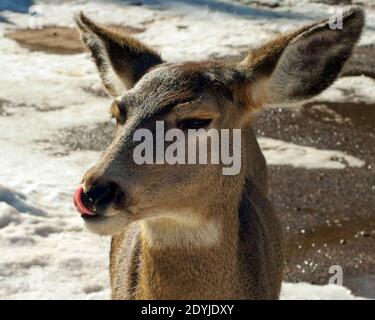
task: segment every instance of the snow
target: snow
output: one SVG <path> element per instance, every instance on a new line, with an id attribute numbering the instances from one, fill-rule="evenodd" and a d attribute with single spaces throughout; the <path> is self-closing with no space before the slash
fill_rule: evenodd
<path id="1" fill-rule="evenodd" d="M 361 75 L 363 76 L 348 77 L 344 77 L 339 79 L 327 90 L 314 99 L 315 100 L 325 101 L 332 102 L 343 102 L 348 101 L 348 93 L 351 102 L 356 103 L 365 103 L 369 104 L 374 103 L 375 99 L 375 80 L 371 78 Z"/>
<path id="2" fill-rule="evenodd" d="M 60 55 L 28 51 L 9 39 L 0 36 L 0 104 L 7 100 L 13 106 L 11 116 L 0 118 L 0 299 L 108 299 L 110 295 L 108 271 L 109 239 L 96 236 L 85 230 L 72 205 L 72 195 L 83 174 L 101 156 L 97 151 L 76 151 L 64 156 L 58 156 L 60 147 L 47 142 L 64 128 L 86 125 L 107 121 L 108 101 L 89 93 L 84 89 L 99 84 L 99 78 L 88 54 Z M 304 1 L 282 1 L 281 7 L 272 12 L 262 8 L 251 8 L 227 4 L 217 6 L 214 1 L 190 1 L 191 5 L 168 1 L 148 1 L 148 6 L 129 6 L 127 1 L 34 1 L 43 7 L 45 25 L 73 26 L 72 14 L 82 10 L 98 21 L 147 28 L 138 38 L 158 47 L 165 59 L 174 60 L 232 56 L 280 32 L 313 20 L 327 16 L 326 7 L 320 4 L 308 4 Z M 342 169 L 346 166 L 363 166 L 363 160 L 332 150 L 319 150 L 267 138 L 259 139 L 270 164 Z M 282 295 L 283 299 L 317 298 L 350 299 L 355 298 L 347 289 L 335 286 L 318 286 L 284 283 Z M 30 1 L 1 1 L 0 6 L 0 17 L 0 35 L 7 30 L 27 27 L 28 22 L 27 9 Z M 342 88 L 353 88 L 360 99 L 374 100 L 375 84 L 373 80 L 365 77 L 349 77 L 338 81 L 334 87 L 325 93 L 327 100 L 341 99 Z M 375 13 L 371 12 L 368 19 L 370 26 L 366 31 L 365 43 L 375 40 L 374 21 Z"/>
<path id="3" fill-rule="evenodd" d="M 258 138 L 262 150 L 269 165 L 287 165 L 295 167 L 300 167 L 310 169 L 343 169 L 346 167 L 361 167 L 365 165 L 365 162 L 359 159 L 336 150 L 321 150 L 311 147 L 302 146 L 270 138 Z"/>
<path id="4" fill-rule="evenodd" d="M 322 286 L 316 285 L 312 285 L 308 283 L 300 282 L 302 283 L 284 283 L 282 289 L 280 298 L 283 300 L 302 300 L 306 299 L 306 293 L 308 293 L 308 299 L 311 300 L 361 300 L 365 298 L 357 297 L 353 296 L 351 292 L 346 288 L 342 286 L 331 284 Z"/>

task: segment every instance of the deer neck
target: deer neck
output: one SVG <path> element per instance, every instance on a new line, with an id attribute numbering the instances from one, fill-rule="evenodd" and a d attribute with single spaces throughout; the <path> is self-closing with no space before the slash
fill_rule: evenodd
<path id="1" fill-rule="evenodd" d="M 238 288 L 234 279 L 238 279 L 238 247 L 238 204 L 226 205 L 225 212 L 212 212 L 206 216 L 205 220 L 162 218 L 142 222 L 140 245 L 140 259 L 139 282 L 137 298 L 144 299 L 188 299 L 197 298 L 206 299 L 218 297 L 232 297 L 237 294 Z"/>

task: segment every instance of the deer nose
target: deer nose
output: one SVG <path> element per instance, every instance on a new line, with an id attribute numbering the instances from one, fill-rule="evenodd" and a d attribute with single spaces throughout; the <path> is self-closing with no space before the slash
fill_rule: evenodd
<path id="1" fill-rule="evenodd" d="M 113 204 L 119 195 L 119 190 L 117 187 L 117 185 L 111 182 L 104 183 L 98 183 L 91 185 L 86 191 L 81 184 L 77 189 L 74 195 L 74 204 L 78 212 L 84 217 L 95 216 L 99 214 L 103 214 L 105 210 Z"/>

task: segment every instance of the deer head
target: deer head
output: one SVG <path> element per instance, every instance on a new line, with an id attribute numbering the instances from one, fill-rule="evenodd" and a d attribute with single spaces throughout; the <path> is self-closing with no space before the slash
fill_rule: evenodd
<path id="1" fill-rule="evenodd" d="M 88 227 L 94 232 L 105 235 L 117 234 L 129 223 L 136 220 L 165 218 L 188 224 L 210 220 L 213 210 L 205 210 L 213 206 L 223 207 L 227 201 L 239 200 L 245 180 L 251 170 L 251 155 L 254 150 L 254 140 L 246 136 L 254 112 L 264 105 L 294 102 L 319 94 L 334 82 L 360 36 L 364 23 L 364 14 L 359 8 L 351 8 L 343 14 L 343 29 L 331 29 L 328 21 L 320 22 L 280 36 L 261 47 L 252 50 L 240 64 L 226 64 L 213 61 L 203 62 L 165 63 L 158 53 L 129 35 L 111 28 L 97 24 L 81 13 L 76 19 L 83 41 L 91 52 L 105 88 L 113 99 L 110 111 L 117 122 L 115 137 L 97 164 L 84 175 L 82 187 L 75 193 L 76 206 L 83 216 Z M 222 164 L 194 165 L 145 164 L 141 165 L 134 164 L 133 153 L 137 143 L 132 139 L 137 129 L 146 128 L 154 133 L 156 121 L 164 121 L 165 129 L 178 128 L 184 131 L 191 129 L 242 129 L 242 168 L 238 175 L 225 177 L 222 173 Z M 217 215 L 223 214 L 219 209 Z"/>

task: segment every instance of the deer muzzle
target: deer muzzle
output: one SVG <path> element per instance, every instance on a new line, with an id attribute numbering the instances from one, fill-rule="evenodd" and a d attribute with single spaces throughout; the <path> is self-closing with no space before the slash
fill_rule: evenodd
<path id="1" fill-rule="evenodd" d="M 80 185 L 76 190 L 74 196 L 74 204 L 77 210 L 83 218 L 87 218 L 94 217 L 98 215 L 105 216 L 109 208 L 115 206 L 120 198 L 123 196 L 122 194 L 114 183 L 102 183 L 91 186 L 88 190 L 84 189 L 83 185 Z"/>

